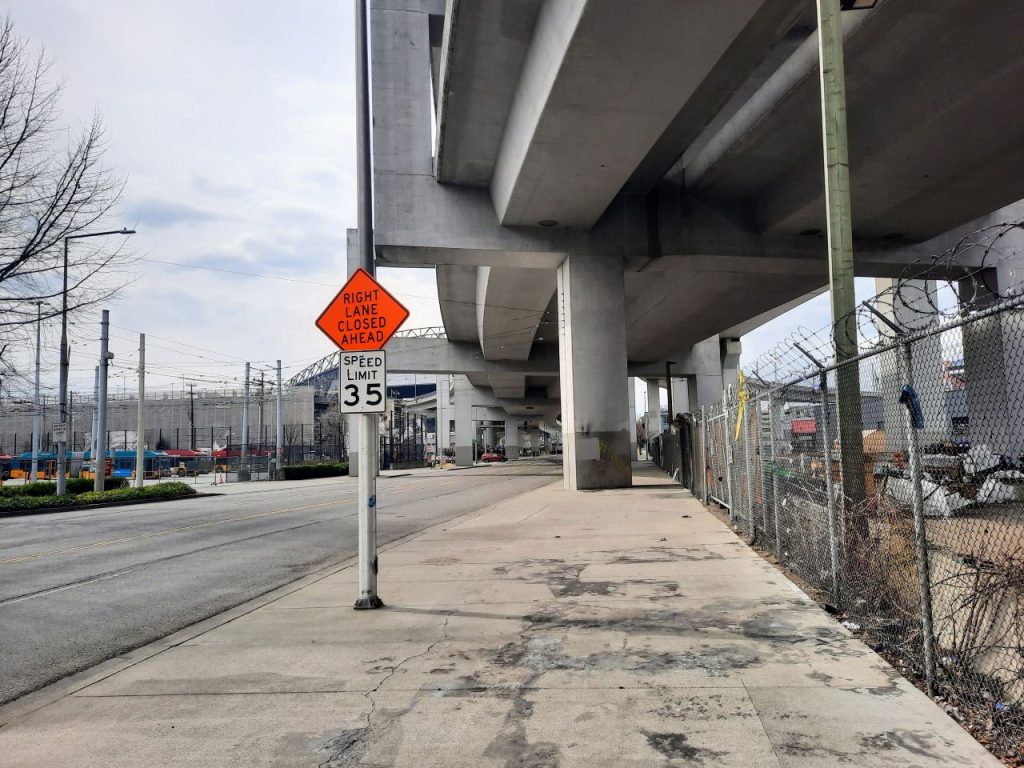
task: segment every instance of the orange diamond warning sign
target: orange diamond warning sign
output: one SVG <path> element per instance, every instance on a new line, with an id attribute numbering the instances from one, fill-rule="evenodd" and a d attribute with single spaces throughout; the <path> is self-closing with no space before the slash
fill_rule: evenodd
<path id="1" fill-rule="evenodd" d="M 381 350 L 385 344 L 409 316 L 409 311 L 389 293 L 364 269 L 359 268 L 318 318 L 316 324 L 340 349 L 347 351 L 370 351 Z"/>

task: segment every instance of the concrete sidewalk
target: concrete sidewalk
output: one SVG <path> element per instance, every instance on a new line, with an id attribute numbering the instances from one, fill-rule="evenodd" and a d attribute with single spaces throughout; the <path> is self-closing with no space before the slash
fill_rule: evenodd
<path id="1" fill-rule="evenodd" d="M 389 608 L 374 612 L 353 612 L 354 567 L 315 576 L 0 710 L 0 755 L 4 766 L 463 766 L 476 768 L 598 766 L 998 766 L 998 762 L 923 695 L 818 608 L 678 486 L 649 469 L 638 471 L 633 490 L 573 493 L 553 484 L 395 544 L 381 555 L 381 594 Z"/>

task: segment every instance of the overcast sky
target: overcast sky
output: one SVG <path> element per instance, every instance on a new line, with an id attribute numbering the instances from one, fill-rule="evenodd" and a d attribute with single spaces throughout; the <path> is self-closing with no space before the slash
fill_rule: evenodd
<path id="1" fill-rule="evenodd" d="M 78 127 L 98 109 L 108 129 L 108 162 L 129 179 L 119 222 L 139 230 L 130 243 L 140 256 L 133 282 L 112 306 L 113 389 L 133 388 L 138 331 L 148 333 L 149 388 L 180 388 L 182 379 L 212 386 L 242 378 L 245 359 L 261 367 L 283 358 L 287 376 L 333 349 L 312 323 L 344 279 L 346 229 L 355 225 L 353 64 L 351 2 L 330 0 L 9 0 L 7 7 L 20 35 L 46 48 L 65 87 L 62 103 L 66 122 Z M 407 328 L 440 324 L 433 270 L 382 270 L 381 278 L 413 312 Z M 801 324 L 817 330 L 828 322 L 828 297 L 822 296 L 746 338 L 744 358 L 752 359 Z M 91 322 L 72 328 L 72 387 L 91 391 L 99 324 Z M 56 336 L 51 333 L 45 375 L 49 392 L 56 392 Z M 165 262 L 228 270 L 219 272 L 172 265 Z M 246 276 L 259 273 L 302 282 Z"/>
<path id="2" fill-rule="evenodd" d="M 78 127 L 98 109 L 108 129 L 108 162 L 129 179 L 118 223 L 138 229 L 130 245 L 148 260 L 137 263 L 135 281 L 111 307 L 114 364 L 134 367 L 138 331 L 147 332 L 151 386 L 180 386 L 180 379 L 217 382 L 243 376 L 243 361 L 284 360 L 287 375 L 333 349 L 312 322 L 343 281 L 345 265 L 345 229 L 355 225 L 353 61 L 351 3 L 332 0 L 14 0 L 6 5 L 19 33 L 54 58 L 54 76 L 64 82 L 63 109 L 67 124 Z M 432 270 L 386 270 L 381 276 L 413 313 L 407 327 L 440 324 Z M 91 390 L 99 323 L 73 328 L 72 367 L 74 388 Z M 237 272 L 274 275 L 323 285 L 244 277 Z M 172 262 L 224 269 L 232 273 L 193 269 L 158 262 Z M 56 335 L 51 333 L 50 359 L 56 362 Z M 211 352 L 184 347 L 169 340 L 201 346 Z M 56 365 L 47 371 L 55 388 Z"/>

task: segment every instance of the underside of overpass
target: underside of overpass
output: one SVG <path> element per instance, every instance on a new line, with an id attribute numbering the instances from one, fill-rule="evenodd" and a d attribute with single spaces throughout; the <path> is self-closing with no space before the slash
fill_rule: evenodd
<path id="1" fill-rule="evenodd" d="M 380 266 L 434 266 L 449 350 L 429 352 L 413 339 L 389 347 L 393 369 L 455 373 L 509 405 L 539 397 L 558 402 L 566 437 L 566 474 L 572 488 L 628 484 L 626 375 L 683 376 L 691 380 L 691 408 L 717 398 L 728 375 L 733 339 L 824 289 L 827 272 L 816 22 L 813 3 L 805 0 L 632 0 L 626 13 L 618 0 L 373 0 L 371 18 L 376 257 Z M 1018 54 L 1024 7 L 1018 0 L 880 0 L 872 10 L 843 13 L 856 269 L 859 276 L 893 277 L 944 245 L 946 234 L 1024 197 L 1024 58 Z"/>

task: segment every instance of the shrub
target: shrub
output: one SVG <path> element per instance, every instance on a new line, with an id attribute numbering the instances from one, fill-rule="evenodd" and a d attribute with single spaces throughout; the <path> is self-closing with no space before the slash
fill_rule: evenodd
<path id="1" fill-rule="evenodd" d="M 52 481 L 38 481 L 34 483 L 26 483 L 22 485 L 10 485 L 0 486 L 0 498 L 11 497 L 43 497 L 56 495 L 56 483 Z M 92 491 L 94 483 L 92 479 L 76 478 L 68 478 L 66 482 L 67 494 L 76 495 Z M 110 490 L 126 487 L 129 479 L 121 478 L 107 477 L 105 481 L 105 489 Z"/>
<path id="2" fill-rule="evenodd" d="M 293 465 L 284 467 L 284 479 L 289 480 L 309 479 L 315 478 L 345 476 L 349 474 L 349 463 L 326 463 L 324 464 L 305 464 Z"/>
<path id="3" fill-rule="evenodd" d="M 122 487 L 99 492 L 89 491 L 78 494 L 59 497 L 54 495 L 42 496 L 25 494 L 13 496 L 0 497 L 0 514 L 15 514 L 37 510 L 76 506 L 84 504 L 101 504 L 105 502 L 116 502 L 188 496 L 197 494 L 193 487 L 184 483 L 174 482 L 150 486 L 140 489 Z"/>
<path id="4" fill-rule="evenodd" d="M 76 498 L 81 503 L 91 503 L 109 501 L 124 501 L 181 496 L 195 495 L 196 491 L 192 486 L 179 482 L 173 482 L 145 487 L 141 489 L 126 487 L 98 492 L 86 492 Z"/>

